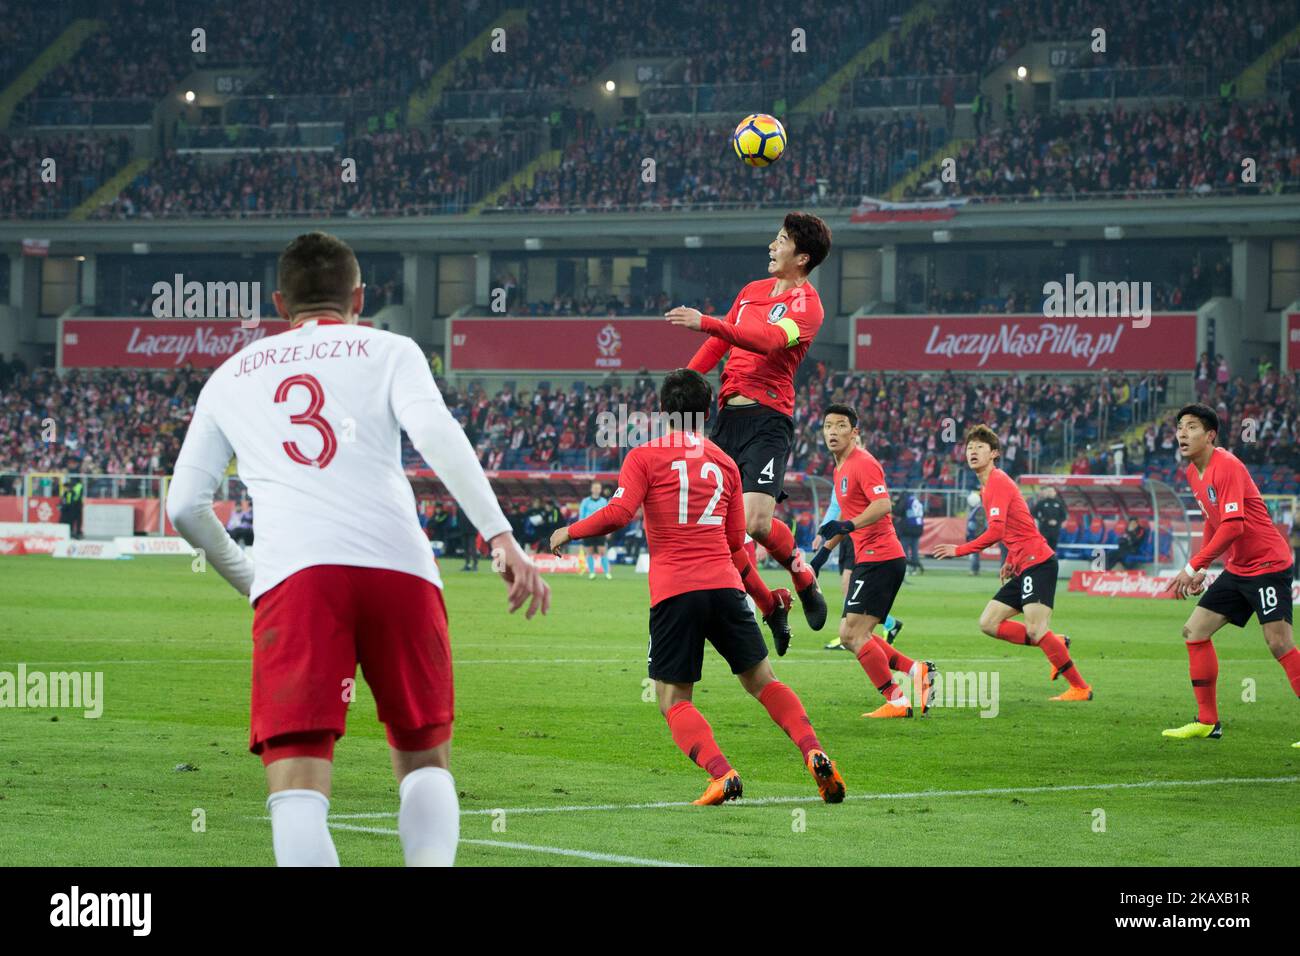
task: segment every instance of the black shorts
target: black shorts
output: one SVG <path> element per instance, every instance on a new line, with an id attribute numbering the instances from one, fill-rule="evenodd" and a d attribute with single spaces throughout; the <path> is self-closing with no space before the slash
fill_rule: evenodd
<path id="1" fill-rule="evenodd" d="M 855 550 L 855 545 L 852 539 L 851 535 L 844 535 L 838 550 L 838 565 L 841 572 L 846 571 L 851 571 L 856 563 Z"/>
<path id="2" fill-rule="evenodd" d="M 724 406 L 718 411 L 710 437 L 736 463 L 741 474 L 743 491 L 770 494 L 779 502 L 786 497 L 783 487 L 784 472 L 794 439 L 794 424 L 792 418 L 762 404 L 747 406 Z"/>
<path id="3" fill-rule="evenodd" d="M 711 643 L 728 664 L 734 674 L 743 673 L 768 657 L 768 649 L 742 589 L 719 588 L 684 592 L 659 602 L 651 608 L 649 622 L 648 673 L 650 678 L 669 683 L 696 683 L 701 677 L 705 641 Z"/>
<path id="4" fill-rule="evenodd" d="M 1057 583 L 1058 560 L 1054 557 L 1022 571 L 1008 580 L 994 596 L 994 600 L 1012 607 L 1019 611 L 1027 604 L 1040 603 L 1051 609 L 1054 605 L 1054 597 Z"/>
<path id="5" fill-rule="evenodd" d="M 851 613 L 869 615 L 883 621 L 889 614 L 906 575 L 907 562 L 904 557 L 879 561 L 858 563 L 853 566 L 842 614 L 842 618 Z"/>
<path id="6" fill-rule="evenodd" d="M 1215 579 L 1198 602 L 1198 606 L 1226 617 L 1234 626 L 1243 627 L 1254 613 L 1262 624 L 1283 620 L 1292 623 L 1291 568 L 1283 571 L 1247 576 L 1224 571 Z"/>

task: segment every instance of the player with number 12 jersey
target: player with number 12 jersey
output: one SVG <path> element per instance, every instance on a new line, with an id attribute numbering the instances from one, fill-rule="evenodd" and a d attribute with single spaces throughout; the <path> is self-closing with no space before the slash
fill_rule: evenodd
<path id="1" fill-rule="evenodd" d="M 675 744 L 711 778 L 697 805 L 713 805 L 742 797 L 742 782 L 716 743 L 710 725 L 692 703 L 693 687 L 701 678 L 705 641 L 714 645 L 740 681 L 799 748 L 825 802 L 838 803 L 844 799 L 844 782 L 821 745 L 798 696 L 774 676 L 762 634 L 745 598 L 740 576 L 730 557 L 744 543 L 745 519 L 741 475 L 734 461 L 705 436 L 678 427 L 629 451 L 621 468 L 618 487 L 607 505 L 588 517 L 555 532 L 549 545 L 559 555 L 569 541 L 604 536 L 630 523 L 642 507 L 649 555 L 650 607 L 648 669 Z M 704 422 L 712 399 L 712 388 L 699 372 L 680 368 L 666 376 L 660 394 L 660 405 L 669 422 Z"/>

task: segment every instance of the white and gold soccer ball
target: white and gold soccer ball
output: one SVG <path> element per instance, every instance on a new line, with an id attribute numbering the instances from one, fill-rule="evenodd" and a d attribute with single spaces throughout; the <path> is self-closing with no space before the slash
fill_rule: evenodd
<path id="1" fill-rule="evenodd" d="M 767 114 L 755 113 L 744 118 L 734 131 L 732 138 L 733 149 L 738 157 L 748 165 L 756 167 L 765 167 L 778 160 L 785 150 L 787 142 L 786 132 L 779 120 Z"/>

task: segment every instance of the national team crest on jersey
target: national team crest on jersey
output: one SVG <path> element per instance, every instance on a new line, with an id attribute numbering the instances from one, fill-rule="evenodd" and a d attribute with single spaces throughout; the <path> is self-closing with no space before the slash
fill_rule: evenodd
<path id="1" fill-rule="evenodd" d="M 840 490 L 841 494 L 847 494 L 847 476 L 842 476 L 840 484 Z"/>
<path id="2" fill-rule="evenodd" d="M 1217 496 L 1214 487 L 1211 485 L 1207 487 L 1206 492 L 1208 500 L 1211 504 L 1217 503 Z"/>
<path id="3" fill-rule="evenodd" d="M 783 303 L 776 303 L 769 311 L 767 319 L 768 323 L 773 324 L 779 321 L 785 316 L 788 307 Z"/>

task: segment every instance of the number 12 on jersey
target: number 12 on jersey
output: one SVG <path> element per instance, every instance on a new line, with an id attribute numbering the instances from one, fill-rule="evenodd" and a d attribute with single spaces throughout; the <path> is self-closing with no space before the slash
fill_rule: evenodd
<path id="1" fill-rule="evenodd" d="M 712 514 L 724 491 L 724 477 L 720 468 L 715 462 L 703 462 L 700 471 L 700 477 L 704 479 L 713 478 L 716 483 L 716 487 L 706 507 L 695 523 L 702 525 L 722 525 L 723 516 Z M 681 458 L 671 463 L 671 468 L 678 472 L 679 484 L 679 497 L 678 524 L 688 523 L 689 478 L 687 462 Z"/>

